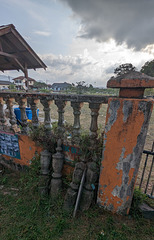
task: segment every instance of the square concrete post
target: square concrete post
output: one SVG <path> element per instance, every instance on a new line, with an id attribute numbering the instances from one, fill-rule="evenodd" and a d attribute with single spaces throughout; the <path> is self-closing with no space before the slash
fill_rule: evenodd
<path id="1" fill-rule="evenodd" d="M 154 87 L 154 78 L 148 77 L 147 75 L 137 72 L 131 72 L 116 78 L 111 78 L 108 82 L 107 87 L 115 87 L 120 88 L 119 98 L 109 98 L 105 129 L 103 151 L 103 156 L 101 164 L 99 183 L 98 196 L 97 201 L 99 205 L 115 213 L 124 214 L 128 214 L 131 205 L 135 183 L 143 150 L 151 114 L 154 101 L 143 98 L 144 89 L 148 87 Z"/>

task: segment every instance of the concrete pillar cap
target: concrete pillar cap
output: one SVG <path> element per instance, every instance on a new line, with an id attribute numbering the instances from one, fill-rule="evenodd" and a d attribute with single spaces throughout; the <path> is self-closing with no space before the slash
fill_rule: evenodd
<path id="1" fill-rule="evenodd" d="M 145 88 L 154 88 L 154 77 L 151 77 L 143 73 L 136 71 L 131 71 L 127 73 L 117 77 L 111 77 L 111 78 L 107 83 L 107 88 L 120 88 L 120 91 L 119 96 L 122 97 L 132 97 L 139 98 L 143 97 Z"/>

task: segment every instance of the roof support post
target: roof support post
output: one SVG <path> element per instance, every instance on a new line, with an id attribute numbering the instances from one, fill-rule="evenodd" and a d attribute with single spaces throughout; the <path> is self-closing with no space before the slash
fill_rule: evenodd
<path id="1" fill-rule="evenodd" d="M 25 77 L 27 81 L 26 80 L 27 86 L 27 92 L 29 88 L 28 75 L 27 64 L 25 62 L 25 67 L 24 71 Z"/>

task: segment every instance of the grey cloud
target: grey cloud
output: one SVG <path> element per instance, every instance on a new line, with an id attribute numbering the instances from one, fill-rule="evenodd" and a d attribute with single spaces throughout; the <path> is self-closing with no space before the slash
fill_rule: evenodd
<path id="1" fill-rule="evenodd" d="M 105 69 L 105 73 L 108 74 L 114 74 L 114 69 L 117 67 L 114 65 L 110 66 L 109 67 Z"/>
<path id="2" fill-rule="evenodd" d="M 83 38 L 91 38 L 95 39 L 100 42 L 106 41 L 112 38 L 116 40 L 118 44 L 125 42 L 127 43 L 128 47 L 134 47 L 137 51 L 145 47 L 149 44 L 154 44 L 154 32 L 153 28 L 154 24 L 154 0 L 91 0 L 59 0 L 62 2 L 68 4 L 74 13 L 74 17 L 79 17 L 81 20 L 82 27 L 78 35 Z"/>
<path id="3" fill-rule="evenodd" d="M 69 56 L 64 56 L 60 55 L 58 56 L 51 54 L 48 55 L 44 55 L 41 57 L 47 66 L 47 69 L 44 74 L 46 75 L 45 79 L 46 79 L 58 82 L 66 81 L 72 83 L 73 83 L 77 82 L 81 80 L 87 82 L 85 83 L 94 84 L 94 82 L 98 82 L 98 86 L 106 86 L 106 80 L 105 76 L 102 80 L 102 71 L 100 71 L 100 66 L 96 65 L 97 62 L 96 62 L 85 56 L 79 55 L 75 57 Z"/>
<path id="4" fill-rule="evenodd" d="M 68 56 L 64 56 L 58 55 L 60 56 L 52 55 L 48 55 L 44 57 L 44 60 L 47 65 L 48 66 L 56 68 L 59 68 L 61 71 L 64 70 L 69 67 L 72 72 L 79 70 L 80 70 L 85 67 L 91 64 L 91 63 L 87 58 L 86 62 L 82 57 L 78 56 L 74 57 Z"/>

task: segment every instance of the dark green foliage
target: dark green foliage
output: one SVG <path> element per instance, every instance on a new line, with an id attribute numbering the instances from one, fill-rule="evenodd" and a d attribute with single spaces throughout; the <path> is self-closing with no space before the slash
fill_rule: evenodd
<path id="1" fill-rule="evenodd" d="M 40 89 L 39 92 L 46 93 L 50 93 L 51 91 L 52 90 L 44 89 Z"/>
<path id="2" fill-rule="evenodd" d="M 77 86 L 76 84 L 77 94 L 83 94 L 87 89 L 88 88 L 85 82 L 83 81 L 79 81 L 81 82 L 76 82 Z"/>
<path id="3" fill-rule="evenodd" d="M 9 89 L 12 90 L 16 90 L 16 88 L 15 84 L 11 83 L 9 86 Z"/>
<path id="4" fill-rule="evenodd" d="M 52 153 L 54 153 L 56 148 L 56 144 L 58 139 L 58 126 L 57 122 L 56 122 L 52 124 L 52 130 L 46 130 L 43 124 L 42 124 L 37 128 L 33 127 L 30 123 L 29 126 L 29 135 L 33 141 L 37 142 L 38 145 L 42 146 L 46 149 L 47 149 Z M 98 137 L 96 140 L 96 146 L 98 146 L 94 149 L 89 146 L 91 146 L 89 132 L 81 130 L 80 139 L 80 145 L 79 143 L 80 149 L 80 156 L 84 157 L 88 161 L 92 161 L 90 160 L 94 157 L 98 159 L 97 163 L 100 163 L 101 158 L 102 154 L 103 142 L 103 134 L 101 130 L 99 128 L 98 133 Z M 72 145 L 71 141 L 70 141 L 73 135 L 73 127 L 67 123 L 66 122 L 64 126 L 65 130 L 65 137 L 67 140 L 68 144 Z"/>
<path id="5" fill-rule="evenodd" d="M 20 183 L 25 187 L 22 189 L 27 191 L 27 189 L 28 189 L 33 192 L 37 191 L 38 187 L 38 185 L 40 174 L 40 156 L 36 153 L 34 157 L 32 158 L 31 163 L 29 169 L 28 167 L 26 173 L 21 173 L 20 178 Z"/>
<path id="6" fill-rule="evenodd" d="M 91 161 L 91 159 L 96 158 L 97 158 L 97 163 L 100 164 L 101 159 L 102 155 L 103 143 L 103 133 L 98 131 L 99 134 L 97 139 L 96 140 L 96 147 L 94 148 L 91 147 L 90 138 L 89 133 L 85 131 L 82 131 L 81 135 L 80 136 L 80 149 L 81 155 L 85 158 L 86 158 L 87 161 Z"/>
<path id="7" fill-rule="evenodd" d="M 142 217 L 139 207 L 139 205 L 143 203 L 145 200 L 146 202 L 147 196 L 141 192 L 142 191 L 137 188 L 135 188 L 133 198 L 131 207 L 130 211 L 130 215 L 134 217 L 134 218 L 138 218 Z"/>
<path id="8" fill-rule="evenodd" d="M 35 80 L 33 87 L 35 88 L 42 89 L 46 89 L 47 88 L 47 84 L 44 82 L 36 82 Z"/>
<path id="9" fill-rule="evenodd" d="M 73 84 L 72 85 L 70 88 L 65 91 L 63 91 L 67 94 L 73 93 L 74 94 L 94 95 L 112 95 L 116 96 L 118 95 L 118 91 L 120 90 L 116 89 L 111 89 L 103 88 L 93 87 L 93 85 L 91 84 L 86 84 L 86 82 L 82 81 L 78 82 L 77 81 L 77 85 Z"/>
<path id="10" fill-rule="evenodd" d="M 145 88 L 144 95 L 145 96 L 154 96 L 154 88 L 147 88 L 146 90 Z"/>
<path id="11" fill-rule="evenodd" d="M 154 77 L 154 60 L 150 61 L 147 61 L 142 67 L 140 71 L 143 73 L 148 74 L 146 75 Z"/>
<path id="12" fill-rule="evenodd" d="M 117 67 L 114 71 L 114 72 L 117 76 L 121 76 L 121 75 L 129 72 L 130 71 L 135 71 L 136 68 L 130 63 L 127 63 L 119 65 L 119 67 Z"/>
<path id="13" fill-rule="evenodd" d="M 42 124 L 38 127 L 36 128 L 31 125 L 33 124 L 29 124 L 29 133 L 28 133 L 31 139 L 37 143 L 38 145 L 42 146 L 46 149 L 47 149 L 52 153 L 56 152 L 55 151 L 55 147 L 56 145 L 57 135 L 55 133 L 57 130 L 57 124 L 55 124 L 57 123 L 53 124 L 53 130 L 55 131 L 52 131 L 48 129 L 47 130 L 43 124 Z"/>

